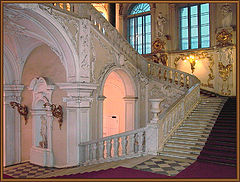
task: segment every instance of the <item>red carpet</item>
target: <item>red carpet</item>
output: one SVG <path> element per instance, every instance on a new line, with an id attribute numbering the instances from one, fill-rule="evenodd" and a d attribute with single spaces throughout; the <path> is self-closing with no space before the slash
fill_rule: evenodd
<path id="1" fill-rule="evenodd" d="M 77 179 L 78 178 L 85 178 L 89 179 L 94 178 L 99 178 L 105 179 L 103 178 L 110 179 L 114 179 L 139 178 L 137 179 L 142 178 L 140 179 L 147 178 L 152 178 L 156 179 L 161 178 L 171 178 L 169 176 L 154 173 L 137 170 L 129 168 L 122 167 L 118 167 L 113 169 L 102 170 L 94 172 L 87 172 L 82 174 L 80 173 L 76 174 L 53 177 L 54 178 L 73 178 Z"/>

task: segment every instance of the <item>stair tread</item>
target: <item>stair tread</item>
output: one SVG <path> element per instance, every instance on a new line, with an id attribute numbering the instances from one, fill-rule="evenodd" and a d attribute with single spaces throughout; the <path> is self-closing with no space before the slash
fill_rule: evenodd
<path id="1" fill-rule="evenodd" d="M 198 154 L 189 154 L 181 153 L 166 151 L 168 152 L 163 151 L 159 153 L 161 154 L 159 155 L 165 155 L 163 154 L 168 155 L 180 156 L 178 157 L 182 156 L 180 157 L 193 158 L 197 158 L 198 156 Z"/>

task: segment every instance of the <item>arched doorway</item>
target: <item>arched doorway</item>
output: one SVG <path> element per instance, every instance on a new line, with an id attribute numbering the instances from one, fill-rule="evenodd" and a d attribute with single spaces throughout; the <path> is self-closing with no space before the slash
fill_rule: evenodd
<path id="1" fill-rule="evenodd" d="M 134 87 L 133 82 L 128 74 L 122 70 L 118 69 L 111 72 L 107 77 L 104 84 L 103 89 L 103 94 L 105 98 L 103 102 L 102 131 L 104 137 L 108 136 L 113 135 L 134 129 L 135 117 L 135 102 L 136 100 Z"/>

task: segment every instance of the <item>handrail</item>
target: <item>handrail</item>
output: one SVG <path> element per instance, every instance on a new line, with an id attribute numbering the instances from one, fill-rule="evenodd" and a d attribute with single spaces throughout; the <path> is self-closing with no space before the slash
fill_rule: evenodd
<path id="1" fill-rule="evenodd" d="M 117 134 L 105 137 L 98 139 L 85 142 L 80 143 L 79 145 L 87 145 L 92 144 L 98 142 L 99 142 L 110 139 L 119 137 L 124 136 L 130 135 L 136 133 L 140 132 L 145 131 L 145 128 L 141 128 L 139 129 L 133 130 L 124 132 Z"/>

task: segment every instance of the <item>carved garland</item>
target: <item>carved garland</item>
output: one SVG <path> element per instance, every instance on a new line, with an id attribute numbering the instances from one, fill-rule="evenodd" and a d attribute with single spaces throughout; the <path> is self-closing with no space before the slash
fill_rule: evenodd
<path id="1" fill-rule="evenodd" d="M 213 56 L 208 54 L 207 52 L 196 52 L 192 53 L 184 54 L 179 54 L 179 56 L 175 58 L 174 64 L 176 69 L 177 67 L 179 59 L 180 60 L 185 60 L 185 58 L 190 56 L 191 55 L 195 56 L 193 57 L 198 57 L 198 59 L 201 59 L 208 58 L 209 62 L 209 66 L 208 67 L 210 71 L 210 74 L 209 72 L 208 77 L 207 84 L 201 83 L 201 85 L 205 87 L 214 88 L 212 83 L 209 82 L 213 80 L 214 80 L 215 76 L 213 74 L 213 67 L 214 63 Z"/>

